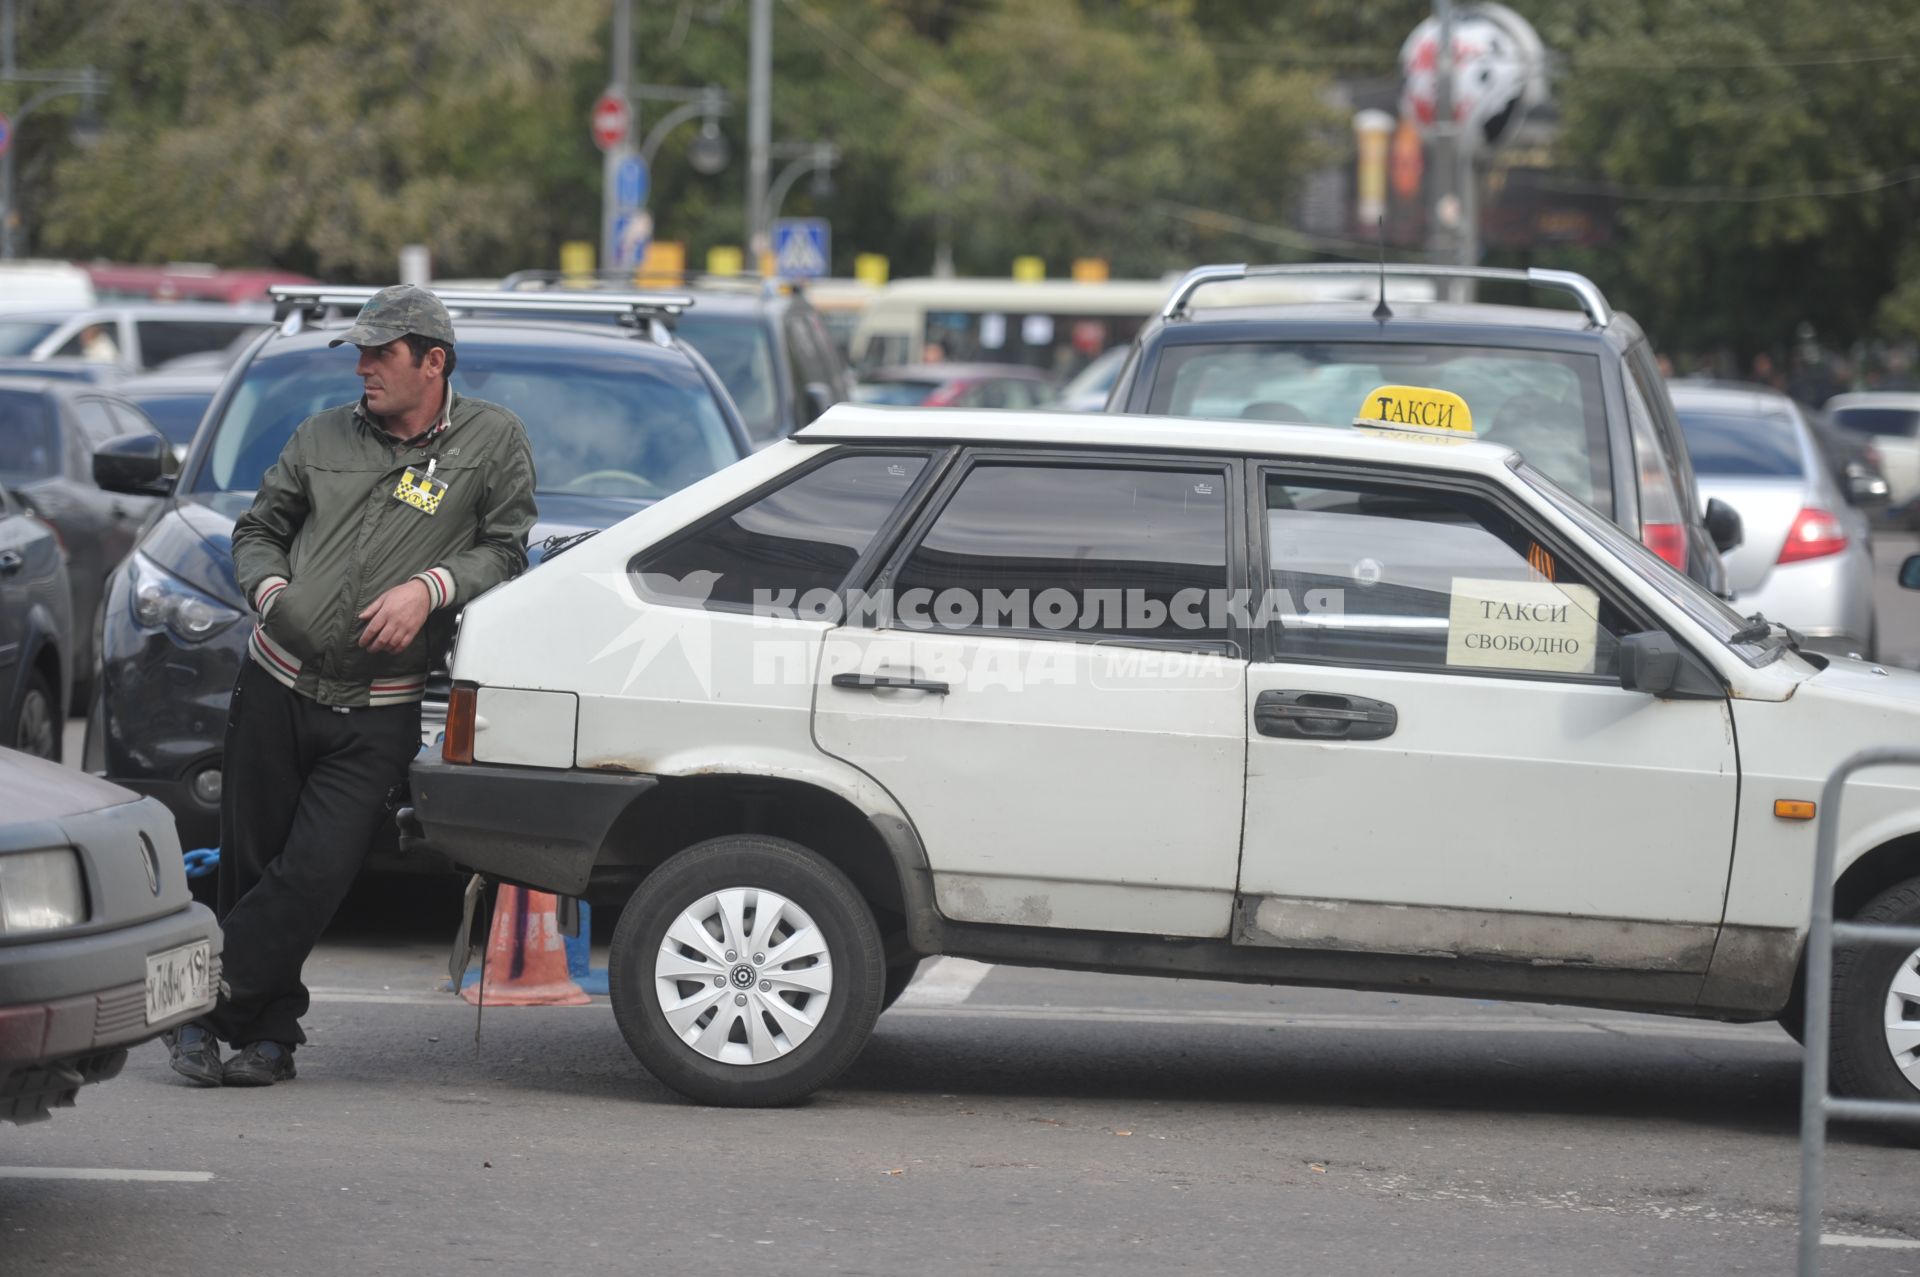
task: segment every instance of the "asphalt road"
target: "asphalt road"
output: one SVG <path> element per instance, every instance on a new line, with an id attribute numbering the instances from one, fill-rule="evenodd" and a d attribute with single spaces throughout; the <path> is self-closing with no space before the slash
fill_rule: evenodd
<path id="1" fill-rule="evenodd" d="M 454 886 L 378 878 L 362 885 L 308 971 L 316 996 L 297 1081 L 263 1092 L 196 1090 L 175 1080 L 157 1044 L 138 1049 L 124 1074 L 44 1125 L 0 1129 L 0 1274 L 192 1271 L 472 1273 L 481 1264 L 567 1272 L 1085 1273 L 1711 1274 L 1791 1272 L 1797 1231 L 1799 1051 L 1777 1026 L 1729 1026 L 1563 1008 L 1209 984 L 931 962 L 841 1083 L 797 1109 L 741 1113 L 687 1105 L 652 1080 L 628 1053 L 607 1006 L 476 1012 L 440 988 Z M 1825 1274 L 1920 1274 L 1920 1152 L 1883 1132 L 1841 1127 L 1831 1141 Z M 1890 583 L 1913 538 L 1885 537 L 1879 551 L 1884 656 L 1920 666 L 1920 598 Z"/>

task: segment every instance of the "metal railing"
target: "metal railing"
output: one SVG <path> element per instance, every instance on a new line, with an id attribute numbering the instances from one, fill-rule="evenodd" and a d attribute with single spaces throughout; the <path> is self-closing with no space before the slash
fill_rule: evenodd
<path id="1" fill-rule="evenodd" d="M 1829 1118 L 1920 1124 L 1920 1100 L 1868 1100 L 1833 1097 L 1829 1092 L 1833 951 L 1834 943 L 1920 946 L 1920 926 L 1835 922 L 1833 916 L 1839 809 L 1846 780 L 1863 769 L 1893 765 L 1920 765 L 1920 749 L 1887 747 L 1859 751 L 1842 762 L 1826 779 L 1819 801 L 1810 931 L 1807 943 L 1803 1080 L 1801 1110 L 1801 1185 L 1798 1262 L 1799 1277 L 1816 1277 L 1822 1240 L 1821 1221 L 1824 1200 L 1826 1131 Z"/>
<path id="2" fill-rule="evenodd" d="M 514 293 L 538 295 L 544 291 L 572 289 L 591 295 L 602 295 L 599 286 L 606 284 L 629 284 L 639 271 L 635 268 L 573 272 L 545 269 L 528 269 L 513 272 L 502 279 L 500 289 Z M 661 272 L 650 271 L 646 274 L 676 282 L 678 287 L 741 293 L 751 292 L 768 297 L 779 297 L 794 281 L 749 272 L 721 275 L 697 271 Z"/>
<path id="3" fill-rule="evenodd" d="M 1576 298 L 1584 314 L 1596 329 L 1608 327 L 1613 311 L 1598 286 L 1577 272 L 1532 268 L 1523 270 L 1400 263 L 1368 264 L 1355 262 L 1251 266 L 1243 264 L 1204 266 L 1190 270 L 1175 287 L 1161 309 L 1161 319 L 1172 319 L 1184 312 L 1195 293 L 1210 285 L 1249 279 L 1312 277 L 1375 278 L 1466 279 L 1524 284 L 1534 288 L 1565 293 Z"/>

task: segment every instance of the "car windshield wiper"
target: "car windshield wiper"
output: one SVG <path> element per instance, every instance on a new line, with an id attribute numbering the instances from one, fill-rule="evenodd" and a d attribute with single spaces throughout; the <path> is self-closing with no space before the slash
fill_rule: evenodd
<path id="1" fill-rule="evenodd" d="M 1763 613 L 1757 612 L 1747 618 L 1748 624 L 1741 627 L 1728 637 L 1727 642 L 1733 645 L 1762 642 L 1777 631 L 1791 649 L 1797 652 L 1801 649 L 1802 637 L 1799 633 L 1780 623 L 1768 620 Z"/>

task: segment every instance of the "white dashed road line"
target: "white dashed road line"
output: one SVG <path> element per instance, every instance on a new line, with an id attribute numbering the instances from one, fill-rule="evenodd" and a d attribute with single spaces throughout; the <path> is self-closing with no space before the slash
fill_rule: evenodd
<path id="1" fill-rule="evenodd" d="M 1884 1237 L 1874 1237 L 1828 1234 L 1824 1234 L 1821 1239 L 1822 1245 L 1848 1247 L 1911 1250 L 1920 1250 L 1920 1240 Z"/>
<path id="2" fill-rule="evenodd" d="M 212 1172 L 126 1169 L 37 1167 L 0 1167 L 0 1179 L 84 1180 L 99 1181 L 200 1183 L 212 1181 L 214 1176 Z"/>

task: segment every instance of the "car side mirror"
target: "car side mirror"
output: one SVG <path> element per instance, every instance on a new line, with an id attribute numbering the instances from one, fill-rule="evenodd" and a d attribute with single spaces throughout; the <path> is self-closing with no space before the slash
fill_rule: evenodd
<path id="1" fill-rule="evenodd" d="M 1710 498 L 1707 503 L 1704 520 L 1705 525 L 1716 548 L 1722 555 L 1742 545 L 1744 534 L 1743 521 L 1738 511 L 1718 498 Z"/>
<path id="2" fill-rule="evenodd" d="M 1907 556 L 1901 565 L 1898 576 L 1898 583 L 1902 588 L 1920 590 L 1920 554 Z"/>
<path id="3" fill-rule="evenodd" d="M 1716 679 L 1666 631 L 1647 631 L 1624 636 L 1618 645 L 1618 666 L 1620 684 L 1624 690 L 1643 692 L 1665 699 L 1718 699 L 1724 694 Z"/>
<path id="4" fill-rule="evenodd" d="M 165 438 L 157 433 L 139 432 L 118 437 L 101 444 L 93 453 L 93 476 L 97 485 L 106 491 L 137 496 L 166 496 L 173 488 L 173 479 L 168 472 L 171 449 Z"/>
<path id="5" fill-rule="evenodd" d="M 814 382 L 806 385 L 804 389 L 805 401 L 809 422 L 816 419 L 823 414 L 837 401 L 833 389 L 825 383 Z"/>

